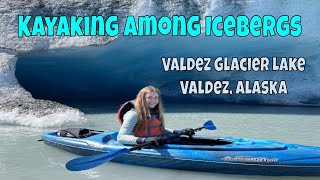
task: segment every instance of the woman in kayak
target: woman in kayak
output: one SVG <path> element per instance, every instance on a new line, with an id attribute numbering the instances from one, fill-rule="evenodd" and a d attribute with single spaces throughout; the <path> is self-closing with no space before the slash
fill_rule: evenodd
<path id="1" fill-rule="evenodd" d="M 118 141 L 123 144 L 130 144 L 132 145 L 153 142 L 158 145 L 162 138 L 167 134 L 169 134 L 194 135 L 194 130 L 189 128 L 181 130 L 175 130 L 165 129 L 164 125 L 163 108 L 162 101 L 160 95 L 160 91 L 156 88 L 152 86 L 147 86 L 140 90 L 135 100 L 125 103 L 120 109 L 118 113 L 118 119 L 122 125 L 119 131 L 117 138 Z M 130 109 L 127 108 L 129 104 Z"/>

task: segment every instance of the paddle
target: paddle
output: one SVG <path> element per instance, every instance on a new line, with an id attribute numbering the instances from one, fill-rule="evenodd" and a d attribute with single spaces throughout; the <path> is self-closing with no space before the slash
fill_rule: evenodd
<path id="1" fill-rule="evenodd" d="M 150 143 L 146 143 L 130 148 L 125 148 L 108 153 L 103 153 L 95 155 L 76 158 L 67 162 L 66 167 L 68 170 L 73 171 L 79 171 L 88 169 L 96 167 L 105 163 L 111 160 L 116 157 L 134 150 L 141 150 L 142 148 L 155 144 L 152 142 L 148 142 Z M 203 127 L 200 127 L 193 130 L 195 131 L 199 131 L 205 128 L 206 129 L 211 130 L 215 130 L 216 128 L 212 121 L 208 119 L 208 121 L 204 123 Z M 162 139 L 165 140 L 176 138 L 180 136 L 180 133 L 176 135 L 164 138 Z"/>
<path id="2" fill-rule="evenodd" d="M 203 127 L 197 128 L 193 130 L 195 131 L 199 131 L 205 128 L 205 129 L 210 130 L 215 130 L 216 128 L 216 127 L 211 120 L 208 120 L 208 121 L 204 123 Z"/>

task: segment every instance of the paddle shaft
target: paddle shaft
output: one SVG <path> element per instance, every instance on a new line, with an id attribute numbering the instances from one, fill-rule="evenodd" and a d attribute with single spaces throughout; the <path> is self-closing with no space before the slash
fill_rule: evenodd
<path id="1" fill-rule="evenodd" d="M 144 143 L 133 147 L 128 150 L 132 151 L 137 150 L 141 150 L 143 148 L 147 146 L 154 145 L 154 142 L 146 142 L 148 143 Z M 162 139 L 163 141 L 176 138 L 180 136 L 180 134 L 176 134 L 176 135 L 163 138 Z"/>
<path id="2" fill-rule="evenodd" d="M 133 147 L 128 150 L 132 151 L 137 150 L 141 150 L 142 148 L 147 146 L 152 145 L 155 143 L 153 142 L 149 142 L 147 143 L 146 143 L 139 145 Z M 163 140 L 167 140 L 176 138 L 182 135 L 180 134 L 176 134 L 176 135 L 163 138 L 161 139 Z M 203 126 L 198 128 L 192 130 L 196 131 L 194 132 L 199 131 L 203 129 L 207 127 Z"/>
<path id="3" fill-rule="evenodd" d="M 197 131 L 199 131 L 205 128 L 204 126 L 202 127 L 201 127 L 194 129 L 195 133 Z"/>

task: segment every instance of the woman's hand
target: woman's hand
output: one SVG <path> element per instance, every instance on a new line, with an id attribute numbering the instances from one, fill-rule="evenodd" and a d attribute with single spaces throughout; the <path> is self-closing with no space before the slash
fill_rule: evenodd
<path id="1" fill-rule="evenodd" d="M 159 146 L 163 145 L 164 143 L 162 138 L 156 137 L 149 137 L 147 138 L 138 138 L 137 140 L 137 144 L 141 144 L 148 143 L 152 142 L 154 145 Z"/>
<path id="2" fill-rule="evenodd" d="M 174 130 L 173 133 L 175 134 L 186 135 L 191 136 L 195 134 L 195 131 L 191 128 L 185 128 L 187 129 L 178 130 Z"/>

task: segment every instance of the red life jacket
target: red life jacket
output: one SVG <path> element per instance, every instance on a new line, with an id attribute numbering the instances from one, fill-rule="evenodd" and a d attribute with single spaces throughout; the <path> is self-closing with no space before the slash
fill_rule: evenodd
<path id="1" fill-rule="evenodd" d="M 147 119 L 146 124 L 146 129 L 144 130 L 134 130 L 134 135 L 137 137 L 152 137 L 156 136 L 159 137 L 163 137 L 165 133 L 165 130 L 161 122 L 158 118 L 157 115 L 155 116 L 153 116 L 149 119 Z M 121 106 L 117 114 L 118 120 L 121 126 L 123 123 L 123 118 L 124 114 L 132 109 L 134 109 L 134 105 L 133 101 L 128 101 Z"/>

